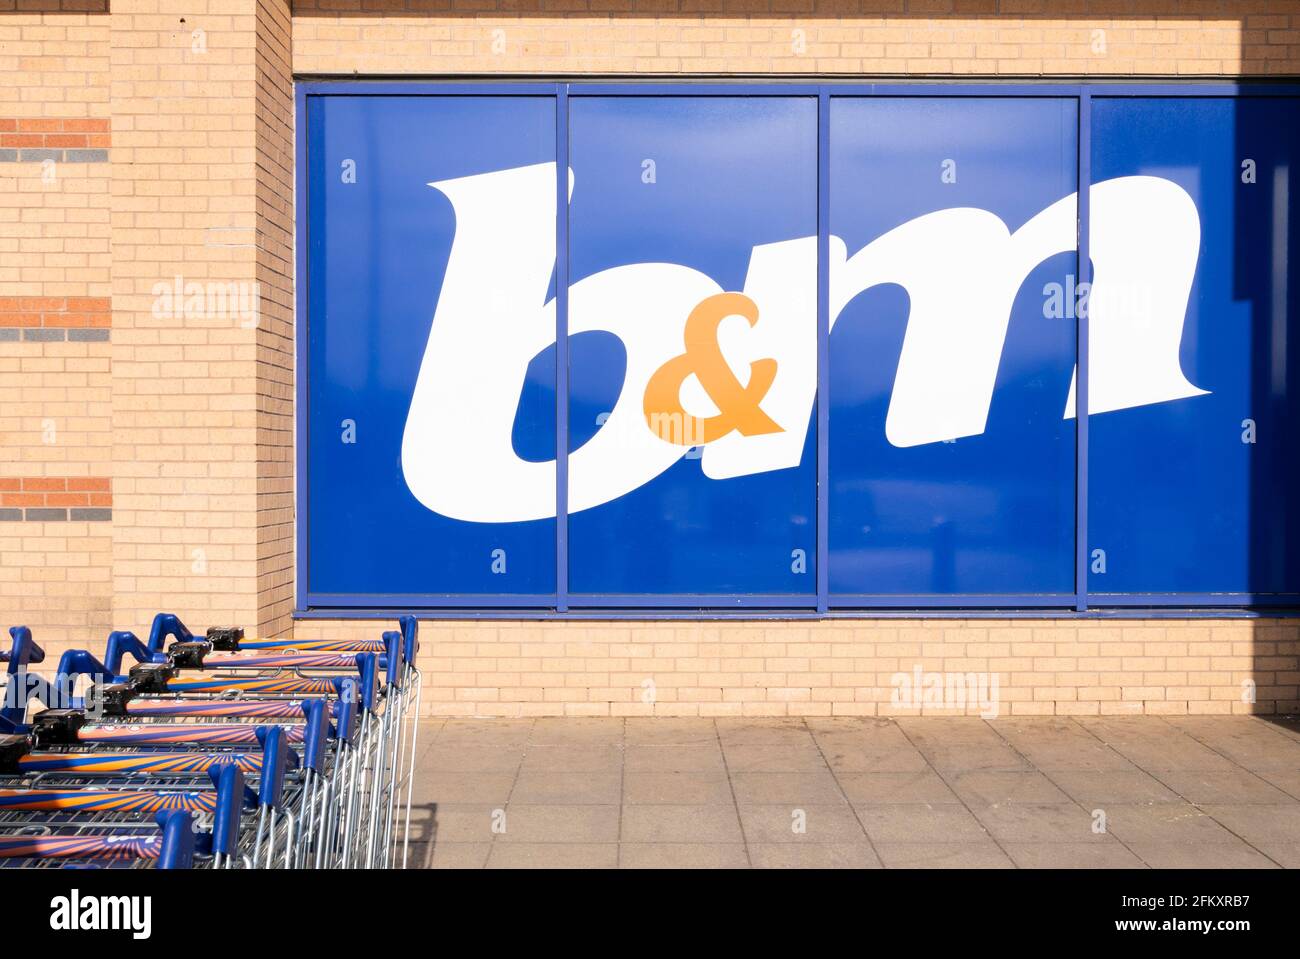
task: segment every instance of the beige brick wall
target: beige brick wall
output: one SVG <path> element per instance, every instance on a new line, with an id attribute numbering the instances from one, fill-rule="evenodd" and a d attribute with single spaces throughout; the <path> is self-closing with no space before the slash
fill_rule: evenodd
<path id="1" fill-rule="evenodd" d="M 111 389 L 108 342 L 7 342 L 0 343 L 0 478 L 22 478 L 43 476 L 110 477 L 113 471 L 111 463 Z"/>
<path id="2" fill-rule="evenodd" d="M 110 168 L 108 163 L 69 163 L 61 160 L 48 164 L 40 162 L 0 163 L 0 296 L 105 297 L 109 291 L 109 218 Z M 4 134 L 0 134 L 0 150 L 6 149 Z"/>
<path id="3" fill-rule="evenodd" d="M 53 655 L 76 644 L 100 651 L 108 628 L 145 629 L 154 611 L 169 607 L 196 627 L 239 622 L 262 636 L 292 633 L 293 140 L 291 75 L 1029 76 L 1275 76 L 1300 74 L 1300 9 L 1294 0 L 595 0 L 298 0 L 290 14 L 288 0 L 114 0 L 16 0 L 0 0 L 0 138 L 26 121 L 59 121 L 58 137 L 89 120 L 111 125 L 111 163 L 57 161 L 53 182 L 41 162 L 0 163 L 0 286 L 1 314 L 28 317 L 36 299 L 63 300 L 52 313 L 77 314 L 84 301 L 111 298 L 110 340 L 0 339 L 0 495 L 28 496 L 28 481 L 65 482 L 52 496 L 73 496 L 72 479 L 111 478 L 112 522 L 0 522 L 0 613 L 5 624 L 27 622 Z M 425 710 L 439 715 L 883 715 L 901 709 L 890 701 L 896 674 L 996 674 L 1003 713 L 1266 712 L 1294 709 L 1300 696 L 1300 627 L 1285 620 L 879 620 L 819 622 L 428 622 L 422 627 Z M 376 636 L 388 623 L 316 620 L 297 627 L 302 636 Z M 224 290 L 256 301 L 255 321 L 211 295 Z M 160 291 L 180 282 L 185 306 L 160 307 Z M 55 445 L 38 436 L 49 419 L 58 423 Z M 199 308 L 188 307 L 189 284 L 197 284 Z"/>
<path id="4" fill-rule="evenodd" d="M 104 523 L 68 522 L 60 523 L 0 523 L 0 609 L 5 617 L 0 623 L 0 641 L 8 648 L 8 626 L 27 625 L 47 654 L 47 666 L 53 666 L 62 650 L 93 645 L 101 652 L 110 624 L 110 570 L 111 532 Z"/>
<path id="5" fill-rule="evenodd" d="M 109 96 L 107 0 L 84 0 L 71 2 L 55 0 L 0 0 L 0 73 L 6 81 L 0 85 L 0 117 L 107 117 Z"/>
<path id="6" fill-rule="evenodd" d="M 300 74 L 579 74 L 919 76 L 987 76 L 1278 75 L 1300 73 L 1300 10 L 1289 0 L 859 0 L 572 0 L 299 0 L 294 7 L 294 70 Z"/>
<path id="7" fill-rule="evenodd" d="M 263 632 L 279 634 L 292 631 L 294 539 L 294 372 L 294 141 L 291 22 L 289 4 L 283 0 L 258 0 L 256 58 L 256 214 L 258 229 L 256 273 L 261 295 L 261 318 L 256 332 L 257 382 L 257 418 L 256 423 L 258 522 L 257 559 L 258 623 Z"/>
<path id="8" fill-rule="evenodd" d="M 106 162 L 68 162 L 66 150 L 107 147 L 109 86 L 106 2 L 71 3 L 0 0 L 0 197 L 0 518 L 0 626 L 26 624 L 55 651 L 109 629 L 111 522 L 11 520 L 12 516 L 68 515 L 73 504 L 105 510 L 112 460 L 108 331 L 110 165 Z M 51 161 L 12 160 L 32 148 Z"/>
<path id="9" fill-rule="evenodd" d="M 174 608 L 197 621 L 237 621 L 271 634 L 289 629 L 287 457 L 289 377 L 291 89 L 288 77 L 289 16 L 280 0 L 210 0 L 178 7 L 163 0 L 118 0 L 111 12 L 112 113 L 114 136 L 112 216 L 114 537 L 112 554 L 114 621 L 143 626 L 158 609 Z M 158 288 L 179 283 L 185 295 L 160 308 Z"/>
<path id="10" fill-rule="evenodd" d="M 721 716 L 978 714 L 981 708 L 972 696 L 963 710 L 949 700 L 926 701 L 914 708 L 898 704 L 896 676 L 973 674 L 987 694 L 996 675 L 999 715 L 1082 715 L 1292 712 L 1300 697 L 1300 623 L 1274 620 L 1201 620 L 1191 621 L 878 619 L 789 622 L 423 622 L 420 630 L 424 711 L 437 716 Z M 376 639 L 391 623 L 315 621 L 298 626 L 303 636 Z"/>

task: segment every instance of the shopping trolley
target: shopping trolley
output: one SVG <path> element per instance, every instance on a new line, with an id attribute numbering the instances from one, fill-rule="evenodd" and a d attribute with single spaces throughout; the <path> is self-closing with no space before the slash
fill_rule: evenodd
<path id="1" fill-rule="evenodd" d="M 339 695 L 332 701 L 322 697 L 293 702 L 277 701 L 274 718 L 280 723 L 220 722 L 174 722 L 120 721 L 138 693 L 160 697 L 170 693 L 193 693 L 193 687 L 249 687 L 251 683 L 224 683 L 215 678 L 202 683 L 176 678 L 179 672 L 169 664 L 151 663 L 143 674 L 135 667 L 125 676 L 115 674 L 86 650 L 66 652 L 58 669 L 64 676 L 85 675 L 100 682 L 98 694 L 84 696 L 76 709 L 44 711 L 33 718 L 34 735 L 43 745 L 60 747 L 76 758 L 63 763 L 80 768 L 106 762 L 111 769 L 119 765 L 114 749 L 130 749 L 131 763 L 153 769 L 189 769 L 205 762 L 205 753 L 157 753 L 166 759 L 149 765 L 150 750 L 229 750 L 259 743 L 268 759 L 260 764 L 254 754 L 241 755 L 241 761 L 250 765 L 250 773 L 258 774 L 271 759 L 286 768 L 260 784 L 256 829 L 242 844 L 250 866 L 308 864 L 308 851 L 318 844 L 330 795 L 331 768 L 348 748 L 334 749 L 332 740 L 349 741 L 359 696 L 357 678 L 342 677 L 338 682 Z M 158 707 L 183 717 L 186 700 L 158 698 Z M 374 674 L 373 654 L 365 654 L 370 658 L 353 665 L 353 676 Z M 193 704 L 222 708 L 222 701 L 207 699 Z M 335 690 L 333 680 L 312 689 Z M 239 702 L 236 707 L 262 704 Z"/>
<path id="2" fill-rule="evenodd" d="M 212 750 L 210 744 L 172 751 L 93 747 L 81 748 L 63 733 L 50 737 L 41 722 L 54 712 L 64 713 L 58 724 L 65 734 L 74 711 L 48 710 L 36 716 L 31 732 L 0 738 L 0 834 L 16 832 L 24 836 L 99 836 L 139 830 L 151 815 L 182 810 L 194 816 L 193 826 L 210 834 L 195 846 L 200 855 L 211 857 L 212 867 L 255 866 L 276 860 L 279 842 L 292 843 L 292 834 L 276 833 L 276 817 L 286 806 L 286 783 L 293 784 L 292 771 L 300 765 L 282 729 L 273 726 L 259 727 L 255 750 Z"/>
<path id="3" fill-rule="evenodd" d="M 89 787 L 85 771 L 60 768 L 65 761 L 58 753 L 37 752 L 38 737 L 21 721 L 32 693 L 49 702 L 53 697 L 45 680 L 25 672 L 27 664 L 43 662 L 44 654 L 25 627 L 11 627 L 12 646 L 0 656 L 8 665 L 0 744 L 0 868 L 49 866 L 189 868 L 197 855 L 216 857 L 233 854 L 241 809 L 246 800 L 242 770 L 229 761 L 212 764 L 205 770 L 208 782 L 189 789 L 119 770 Z"/>
<path id="4" fill-rule="evenodd" d="M 45 657 L 24 628 L 13 628 L 14 646 L 0 658 L 9 663 L 8 699 L 0 715 L 0 733 L 15 729 L 22 745 L 0 775 L 0 839 L 14 829 L 63 831 L 42 838 L 114 838 L 101 846 L 121 850 L 135 847 L 125 839 L 147 839 L 136 862 L 155 862 L 165 836 L 138 836 L 148 816 L 185 811 L 195 824 L 222 823 L 194 846 L 201 861 L 217 866 L 390 866 L 395 863 L 396 829 L 402 829 L 403 866 L 406 862 L 419 704 L 416 622 L 411 616 L 378 641 L 254 641 L 241 648 L 242 630 L 217 628 L 198 641 L 174 615 L 159 614 L 145 644 L 128 632 L 111 633 L 103 662 L 85 650 L 70 651 L 61 658 L 54 688 L 25 669 Z M 228 766 L 248 779 L 247 795 L 233 816 L 198 779 Z M 73 851 L 73 843 L 46 843 L 49 862 Z M 29 699 L 61 704 L 25 719 Z M 81 676 L 94 681 L 81 697 L 69 693 Z M 136 663 L 123 673 L 127 657 Z"/>
<path id="5" fill-rule="evenodd" d="M 321 674 L 347 668 L 365 654 L 374 654 L 384 675 L 375 700 L 364 699 L 359 733 L 347 759 L 359 761 L 359 766 L 346 772 L 356 775 L 358 807 L 341 819 L 359 821 L 359 832 L 341 839 L 341 865 L 394 866 L 397 830 L 401 831 L 402 867 L 408 862 L 410 814 L 418 743 L 421 685 L 416 659 L 419 648 L 417 619 L 408 615 L 399 618 L 400 631 L 384 633 L 380 640 L 247 640 L 239 627 L 210 628 L 199 640 L 175 614 L 161 613 L 154 617 L 147 642 L 142 643 L 131 633 L 115 633 L 110 638 L 104 661 L 110 669 L 119 670 L 123 657 L 129 656 L 140 664 L 204 670 L 205 676 L 181 675 L 166 684 L 169 692 L 183 694 L 185 702 L 134 699 L 123 706 L 122 714 L 137 721 L 202 717 L 243 718 L 290 714 L 292 707 L 276 697 L 330 696 L 329 679 Z M 228 707 L 218 703 L 192 701 L 201 695 L 232 700 Z M 258 679 L 245 678 L 247 672 L 262 672 Z M 363 674 L 362 685 L 369 689 L 369 674 Z"/>
<path id="6" fill-rule="evenodd" d="M 30 697 L 51 702 L 50 686 L 36 677 L 11 677 L 6 706 L 7 728 L 19 731 L 9 736 L 0 769 L 0 788 L 8 789 L 0 808 L 0 833 L 17 830 L 24 836 L 105 835 L 141 825 L 144 814 L 180 807 L 197 817 L 201 826 L 210 818 L 218 824 L 213 842 L 196 847 L 216 866 L 292 864 L 299 855 L 296 828 L 298 811 L 306 809 L 310 817 L 327 760 L 330 728 L 324 703 L 305 703 L 303 723 L 296 726 L 224 724 L 190 728 L 185 736 L 155 727 L 114 727 L 73 699 L 68 707 L 50 708 L 36 714 L 29 725 L 19 725 Z M 218 775 L 228 766 L 258 788 L 247 790 L 243 805 L 257 814 L 241 820 L 239 804 L 217 807 L 221 796 L 203 791 L 205 776 L 218 788 Z M 60 682 L 70 682 L 81 671 L 103 680 L 106 673 L 92 656 L 75 651 L 62 658 Z M 23 654 L 31 644 L 29 631 L 15 627 L 12 657 L 38 661 L 44 654 Z M 75 849 L 72 843 L 40 843 L 50 860 Z M 117 840 L 100 845 L 123 852 L 134 846 Z M 15 855 L 28 847 L 9 842 Z M 144 851 L 159 844 L 151 839 Z"/>
<path id="7" fill-rule="evenodd" d="M 215 866 L 233 868 L 241 855 L 250 868 L 272 863 L 291 865 L 296 854 L 295 841 L 302 810 L 308 808 L 323 766 L 328 729 L 324 710 L 318 707 L 296 736 L 286 727 L 270 725 L 242 726 L 237 734 L 184 741 L 172 736 L 161 738 L 138 735 L 109 735 L 97 724 L 86 724 L 84 710 L 47 710 L 33 717 L 31 739 L 37 750 L 17 760 L 17 774 L 45 782 L 95 787 L 110 777 L 127 783 L 192 782 L 229 764 L 247 778 L 250 785 L 246 807 L 257 812 L 255 823 L 243 822 L 234 848 L 219 847 Z M 295 741 L 303 745 L 299 751 L 292 748 Z"/>
<path id="8" fill-rule="evenodd" d="M 32 867 L 131 867 L 154 866 L 160 869 L 188 869 L 194 861 L 197 840 L 191 813 L 179 809 L 158 812 L 155 818 L 156 832 L 135 834 L 121 828 L 99 834 L 67 835 L 0 835 L 0 868 Z"/>

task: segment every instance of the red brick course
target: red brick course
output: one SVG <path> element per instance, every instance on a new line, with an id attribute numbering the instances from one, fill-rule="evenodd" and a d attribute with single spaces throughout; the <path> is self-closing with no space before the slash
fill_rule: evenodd
<path id="1" fill-rule="evenodd" d="M 0 327 L 23 328 L 111 328 L 111 298 L 105 297 L 0 297 Z"/>
<path id="2" fill-rule="evenodd" d="M 0 507 L 112 507 L 111 479 L 105 477 L 0 477 Z"/>
<path id="3" fill-rule="evenodd" d="M 105 119 L 13 118 L 0 118 L 0 148 L 107 149 L 111 142 L 110 121 Z"/>

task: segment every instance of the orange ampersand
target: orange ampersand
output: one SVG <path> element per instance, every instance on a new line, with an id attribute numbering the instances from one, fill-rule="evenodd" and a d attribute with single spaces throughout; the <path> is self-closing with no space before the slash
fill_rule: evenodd
<path id="1" fill-rule="evenodd" d="M 735 430 L 746 436 L 784 432 L 759 406 L 774 381 L 778 368 L 777 360 L 769 358 L 750 363 L 749 383 L 743 387 L 727 364 L 718 342 L 718 329 L 723 319 L 734 314 L 744 317 L 752 328 L 758 321 L 758 308 L 752 299 L 740 293 L 730 292 L 710 296 L 698 304 L 689 315 L 684 330 L 685 352 L 668 361 L 651 376 L 644 391 L 643 408 L 648 426 L 659 438 L 677 445 L 696 446 L 716 440 Z M 680 401 L 680 389 L 691 373 L 695 375 L 719 411 L 715 416 L 697 417 L 685 412 Z"/>

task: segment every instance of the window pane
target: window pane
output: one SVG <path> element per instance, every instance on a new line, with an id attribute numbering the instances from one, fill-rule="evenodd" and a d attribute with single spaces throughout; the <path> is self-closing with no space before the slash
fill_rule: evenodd
<path id="1" fill-rule="evenodd" d="M 811 427 L 816 387 L 816 99 L 810 98 L 728 97 L 577 97 L 570 99 L 570 161 L 573 175 L 569 326 L 572 337 L 569 485 L 570 588 L 586 594 L 812 594 L 815 589 L 815 435 Z"/>
<path id="2" fill-rule="evenodd" d="M 1095 273 L 1090 325 L 1090 589 L 1095 592 L 1277 593 L 1300 590 L 1300 514 L 1295 499 L 1300 389 L 1294 382 L 1300 339 L 1288 330 L 1300 306 L 1296 167 L 1300 157 L 1300 110 L 1296 99 L 1146 98 L 1097 100 L 1094 105 L 1092 246 Z M 1138 229 L 1125 215 L 1142 191 L 1150 196 Z"/>
<path id="3" fill-rule="evenodd" d="M 1068 405 L 1075 354 L 1077 121 L 1073 99 L 833 98 L 831 108 L 830 589 L 841 595 L 1059 594 L 1073 592 L 1075 427 Z"/>
<path id="4" fill-rule="evenodd" d="M 309 120 L 309 513 L 308 583 L 312 594 L 532 594 L 555 590 L 555 366 L 533 361 L 555 343 L 551 280 L 555 250 L 554 99 L 538 97 L 336 97 L 312 98 Z"/>

